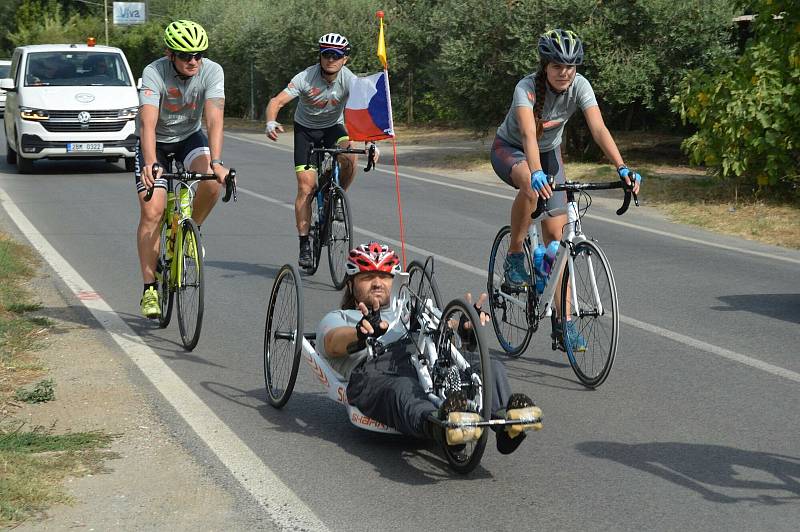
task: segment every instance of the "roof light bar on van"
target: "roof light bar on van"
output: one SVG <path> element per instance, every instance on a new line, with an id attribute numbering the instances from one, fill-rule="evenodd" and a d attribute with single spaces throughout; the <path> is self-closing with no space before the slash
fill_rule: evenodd
<path id="1" fill-rule="evenodd" d="M 40 121 L 49 120 L 49 115 L 48 111 L 44 110 L 27 108 L 20 108 L 20 114 L 21 118 L 25 120 Z"/>

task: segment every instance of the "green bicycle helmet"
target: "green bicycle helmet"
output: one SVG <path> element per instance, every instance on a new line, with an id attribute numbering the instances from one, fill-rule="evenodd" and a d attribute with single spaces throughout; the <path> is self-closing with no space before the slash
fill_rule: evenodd
<path id="1" fill-rule="evenodd" d="M 202 26 L 192 21 L 186 20 L 178 20 L 171 23 L 165 28 L 164 41 L 167 47 L 171 50 L 179 52 L 200 52 L 208 49 L 208 38 L 206 32 Z"/>
<path id="2" fill-rule="evenodd" d="M 570 65 L 578 65 L 582 64 L 584 55 L 583 46 L 580 38 L 573 32 L 569 30 L 555 29 L 542 34 L 538 43 L 538 50 L 541 61 Z"/>

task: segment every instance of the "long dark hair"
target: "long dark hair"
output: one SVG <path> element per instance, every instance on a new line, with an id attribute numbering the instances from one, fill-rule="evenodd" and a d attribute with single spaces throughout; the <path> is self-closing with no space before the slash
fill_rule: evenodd
<path id="1" fill-rule="evenodd" d="M 351 276 L 347 279 L 342 298 L 340 304 L 340 309 L 345 310 L 357 309 L 357 303 L 354 296 L 353 287 L 353 277 Z"/>
<path id="2" fill-rule="evenodd" d="M 539 139 L 543 136 L 543 129 L 542 116 L 544 104 L 546 96 L 546 71 L 547 61 L 541 61 L 538 70 L 535 75 L 535 95 L 534 114 L 536 121 L 536 138 Z"/>

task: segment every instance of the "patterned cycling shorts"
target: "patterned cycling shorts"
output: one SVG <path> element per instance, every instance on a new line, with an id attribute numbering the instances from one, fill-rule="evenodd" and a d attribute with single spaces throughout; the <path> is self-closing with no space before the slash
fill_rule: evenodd
<path id="1" fill-rule="evenodd" d="M 496 174 L 507 184 L 517 189 L 511 178 L 511 171 L 518 164 L 527 160 L 522 148 L 510 144 L 496 136 L 491 148 L 491 163 Z M 560 146 L 552 150 L 545 152 L 540 152 L 540 161 L 542 165 L 542 169 L 546 174 L 555 176 L 555 183 L 559 184 L 565 182 Z M 547 202 L 547 209 L 554 209 L 566 206 L 566 192 L 556 192 Z"/>

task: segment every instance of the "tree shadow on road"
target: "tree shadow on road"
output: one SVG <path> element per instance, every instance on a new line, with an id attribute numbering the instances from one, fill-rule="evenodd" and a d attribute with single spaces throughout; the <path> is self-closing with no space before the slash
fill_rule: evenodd
<path id="1" fill-rule="evenodd" d="M 711 307 L 712 310 L 723 311 L 745 311 L 775 319 L 779 319 L 794 324 L 800 324 L 800 294 L 754 294 L 721 296 L 717 298 L 727 306 L 717 306 Z"/>
<path id="2" fill-rule="evenodd" d="M 241 277 L 245 275 L 252 276 L 257 276 L 262 278 L 274 280 L 281 266 L 270 264 L 265 265 L 235 261 L 213 260 L 208 260 L 203 263 L 208 268 L 213 268 L 222 271 L 219 277 L 224 278 L 232 278 Z"/>
<path id="3" fill-rule="evenodd" d="M 695 491 L 708 501 L 723 503 L 750 502 L 773 506 L 800 501 L 800 458 L 776 454 L 743 450 L 725 446 L 671 442 L 660 442 L 633 444 L 603 441 L 583 442 L 575 447 L 586 456 L 616 461 L 622 464 L 657 476 L 681 486 Z M 730 490 L 750 490 L 748 494 L 732 495 Z"/>
<path id="4" fill-rule="evenodd" d="M 445 458 L 436 450 L 433 443 L 401 435 L 387 435 L 360 429 L 349 423 L 345 407 L 332 401 L 322 392 L 312 393 L 295 390 L 289 401 L 280 411 L 265 403 L 266 390 L 262 387 L 251 390 L 244 390 L 223 383 L 206 381 L 201 385 L 212 393 L 234 403 L 256 410 L 270 425 L 269 429 L 293 435 L 298 434 L 327 441 L 336 445 L 346 452 L 371 465 L 382 477 L 398 483 L 416 486 L 463 479 L 490 478 L 491 474 L 480 465 L 471 474 L 462 476 L 450 470 Z M 488 445 L 492 443 L 493 434 Z"/>

